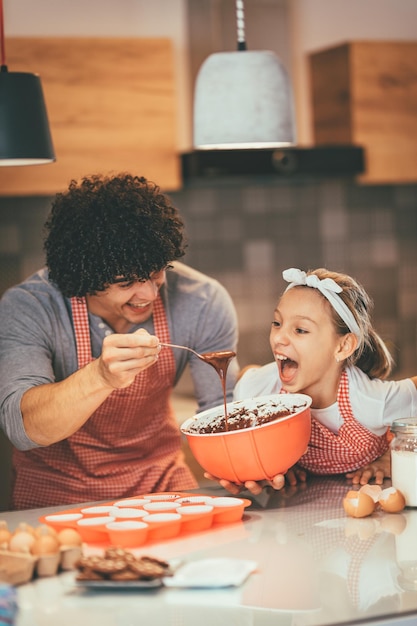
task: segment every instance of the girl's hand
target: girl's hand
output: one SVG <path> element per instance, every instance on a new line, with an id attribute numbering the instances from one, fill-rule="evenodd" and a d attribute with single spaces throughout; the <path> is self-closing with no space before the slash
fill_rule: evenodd
<path id="1" fill-rule="evenodd" d="M 294 486 L 300 483 L 305 483 L 307 479 L 307 471 L 302 468 L 296 464 L 288 470 L 285 476 L 286 483 L 290 485 L 290 486 Z"/>
<path id="2" fill-rule="evenodd" d="M 306 472 L 302 469 L 295 465 L 287 471 L 286 475 L 280 474 L 276 475 L 270 480 L 258 481 L 247 481 L 243 484 L 239 484 L 223 479 L 215 477 L 208 473 L 204 473 L 205 478 L 218 482 L 222 487 L 235 496 L 245 489 L 254 495 L 258 495 L 262 492 L 263 488 L 269 486 L 276 490 L 280 490 L 284 487 L 286 483 L 292 486 L 296 485 L 299 482 L 306 482 Z"/>
<path id="3" fill-rule="evenodd" d="M 357 484 L 364 485 L 369 483 L 373 477 L 375 480 L 375 484 L 380 485 L 383 483 L 384 478 L 387 478 L 391 476 L 391 459 L 390 450 L 387 450 L 382 456 L 376 459 L 371 463 L 353 472 L 346 473 L 346 478 L 351 479 L 353 484 Z"/>

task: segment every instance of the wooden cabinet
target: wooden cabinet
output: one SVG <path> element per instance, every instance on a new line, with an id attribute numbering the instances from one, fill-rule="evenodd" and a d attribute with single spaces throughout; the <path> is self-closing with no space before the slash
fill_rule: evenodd
<path id="1" fill-rule="evenodd" d="M 313 53 L 309 56 L 311 84 L 314 139 L 316 145 L 349 143 L 363 146 L 365 150 L 365 173 L 358 178 L 363 183 L 409 183 L 417 181 L 417 42 L 356 41 Z"/>
<path id="2" fill-rule="evenodd" d="M 162 38 L 11 38 L 6 41 L 7 63 L 10 72 L 24 71 L 39 74 L 41 78 L 57 161 L 49 165 L 0 168 L 0 195 L 51 195 L 66 188 L 71 179 L 94 173 L 115 173 L 126 171 L 147 177 L 166 190 L 174 190 L 180 187 L 180 163 L 177 146 L 176 96 L 173 48 L 171 40 Z"/>

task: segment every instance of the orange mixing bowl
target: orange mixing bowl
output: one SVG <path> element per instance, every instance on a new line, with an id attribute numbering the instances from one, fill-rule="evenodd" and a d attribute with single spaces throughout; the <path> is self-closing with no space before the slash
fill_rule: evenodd
<path id="1" fill-rule="evenodd" d="M 208 426 L 224 415 L 224 406 L 219 406 L 200 413 L 185 421 L 181 427 L 181 432 L 185 435 L 192 453 L 203 469 L 216 477 L 239 483 L 251 480 L 272 479 L 275 475 L 284 473 L 299 460 L 306 451 L 311 432 L 311 416 L 310 412 L 311 398 L 303 394 L 276 394 L 227 403 L 227 411 L 228 417 L 239 409 L 254 411 L 264 414 L 274 410 L 286 408 L 293 412 L 288 415 L 260 425 L 225 432 L 213 433 L 191 432 L 202 425 Z"/>

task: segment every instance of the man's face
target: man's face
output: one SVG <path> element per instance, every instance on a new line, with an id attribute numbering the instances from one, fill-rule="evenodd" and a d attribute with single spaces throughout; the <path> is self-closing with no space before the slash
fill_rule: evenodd
<path id="1" fill-rule="evenodd" d="M 101 317 L 117 332 L 126 332 L 133 325 L 137 325 L 144 322 L 150 318 L 153 312 L 153 304 L 161 287 L 165 281 L 166 271 L 153 272 L 148 281 L 142 281 L 137 280 L 128 282 L 122 278 L 118 279 L 103 291 L 93 295 L 86 296 L 89 311 Z"/>

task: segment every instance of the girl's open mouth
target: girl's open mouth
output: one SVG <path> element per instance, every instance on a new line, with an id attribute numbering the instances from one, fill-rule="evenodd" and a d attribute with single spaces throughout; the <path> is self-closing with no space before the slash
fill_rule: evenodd
<path id="1" fill-rule="evenodd" d="M 280 375 L 281 380 L 283 383 L 287 383 L 291 382 L 295 375 L 298 368 L 298 363 L 282 355 L 276 354 L 275 358 L 278 364 Z"/>

